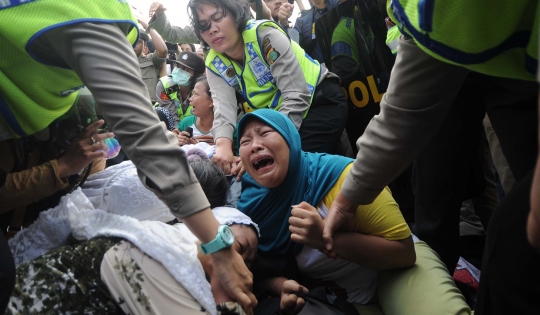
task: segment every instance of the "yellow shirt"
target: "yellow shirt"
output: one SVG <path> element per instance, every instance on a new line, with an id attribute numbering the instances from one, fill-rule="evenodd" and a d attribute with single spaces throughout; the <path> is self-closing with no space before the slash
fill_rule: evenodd
<path id="1" fill-rule="evenodd" d="M 358 206 L 356 213 L 355 231 L 362 234 L 379 236 L 391 241 L 404 239 L 410 236 L 411 232 L 403 217 L 398 205 L 393 198 L 389 188 L 387 186 L 371 204 Z M 351 162 L 343 171 L 336 183 L 329 192 L 323 199 L 323 203 L 329 208 L 336 197 L 353 165 Z"/>

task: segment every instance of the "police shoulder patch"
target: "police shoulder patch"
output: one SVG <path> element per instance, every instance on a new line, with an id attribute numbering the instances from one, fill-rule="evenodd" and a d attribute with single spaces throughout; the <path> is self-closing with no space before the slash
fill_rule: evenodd
<path id="1" fill-rule="evenodd" d="M 263 54 L 266 58 L 267 62 L 271 65 L 272 64 L 279 58 L 280 54 L 280 53 L 273 48 L 269 39 L 267 38 L 263 41 L 262 46 L 263 50 Z"/>

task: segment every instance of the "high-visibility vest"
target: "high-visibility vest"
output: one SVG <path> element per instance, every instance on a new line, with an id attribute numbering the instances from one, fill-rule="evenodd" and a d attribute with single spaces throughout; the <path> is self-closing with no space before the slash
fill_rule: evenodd
<path id="1" fill-rule="evenodd" d="M 283 100 L 282 96 L 270 71 L 270 66 L 268 60 L 274 60 L 278 53 L 271 48 L 261 49 L 257 35 L 260 27 L 273 27 L 281 31 L 285 34 L 287 33 L 276 23 L 272 21 L 260 20 L 248 20 L 246 28 L 242 33 L 245 47 L 245 61 L 243 69 L 233 62 L 226 56 L 217 52 L 212 49 L 209 53 L 206 59 L 206 65 L 208 69 L 225 80 L 227 84 L 234 88 L 243 95 L 247 105 L 245 108 L 246 112 L 262 108 L 279 109 Z M 312 100 L 321 72 L 321 67 L 319 63 L 311 58 L 296 42 L 291 41 L 291 47 L 296 56 L 305 77 L 308 88 L 311 94 L 310 102 Z"/>
<path id="2" fill-rule="evenodd" d="M 138 27 L 127 2 L 116 0 L 94 0 L 90 1 L 76 0 L 63 1 L 51 0 L 17 1 L 0 1 L 0 49 L 2 57 L 0 59 L 0 114 L 9 126 L 14 137 L 26 136 L 44 129 L 52 122 L 68 111 L 77 99 L 77 91 L 83 87 L 83 83 L 74 71 L 64 65 L 53 65 L 44 60 L 39 59 L 39 54 L 33 51 L 33 43 L 46 33 L 57 28 L 76 23 L 104 23 L 127 24 L 132 27 L 124 28 L 131 30 L 126 35 L 131 44 L 138 42 Z"/>
<path id="3" fill-rule="evenodd" d="M 184 113 L 181 100 L 178 98 L 178 94 L 180 87 L 174 82 L 170 76 L 166 76 L 159 79 L 163 85 L 164 91 L 166 95 L 170 98 L 170 100 L 174 101 L 178 116 L 180 121 L 189 116 L 192 116 L 192 110 L 193 106 L 189 105 Z"/>
<path id="4" fill-rule="evenodd" d="M 428 54 L 442 61 L 462 66 L 474 71 L 494 76 L 528 80 L 535 80 L 535 75 L 537 70 L 539 14 L 538 0 L 478 0 L 474 1 L 452 0 L 391 0 L 389 11 L 389 16 L 399 27 L 406 34 L 413 38 L 419 47 Z"/>
<path id="5" fill-rule="evenodd" d="M 360 54 L 358 48 L 356 37 L 354 21 L 352 18 L 342 17 L 340 21 L 336 27 L 332 35 L 331 44 L 331 56 L 332 60 L 337 57 L 341 56 L 345 56 L 350 58 L 354 60 L 357 65 L 361 63 L 359 59 Z"/>

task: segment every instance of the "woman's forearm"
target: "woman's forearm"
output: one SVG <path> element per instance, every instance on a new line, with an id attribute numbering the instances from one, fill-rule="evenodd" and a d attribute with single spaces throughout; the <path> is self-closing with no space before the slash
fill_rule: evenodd
<path id="1" fill-rule="evenodd" d="M 8 174 L 5 184 L 0 189 L 0 200 L 2 200 L 0 207 L 0 213 L 31 204 L 51 195 L 58 191 L 67 187 L 68 185 L 67 179 L 62 179 L 59 174 L 57 160 L 52 160 L 30 169 Z"/>
<path id="2" fill-rule="evenodd" d="M 414 248 L 414 244 L 410 236 L 404 240 L 392 241 L 377 236 L 360 234 L 356 232 L 343 232 L 334 234 L 334 245 L 333 250 L 339 258 L 356 263 L 364 267 L 380 270 L 409 267 L 415 263 L 416 257 Z"/>

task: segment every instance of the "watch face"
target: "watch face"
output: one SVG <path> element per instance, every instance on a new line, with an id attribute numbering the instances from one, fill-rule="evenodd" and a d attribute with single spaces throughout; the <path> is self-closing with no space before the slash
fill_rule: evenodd
<path id="1" fill-rule="evenodd" d="M 222 238 L 223 236 L 223 241 L 228 245 L 232 245 L 234 241 L 234 235 L 230 227 L 229 226 L 225 226 L 223 229 Z"/>

